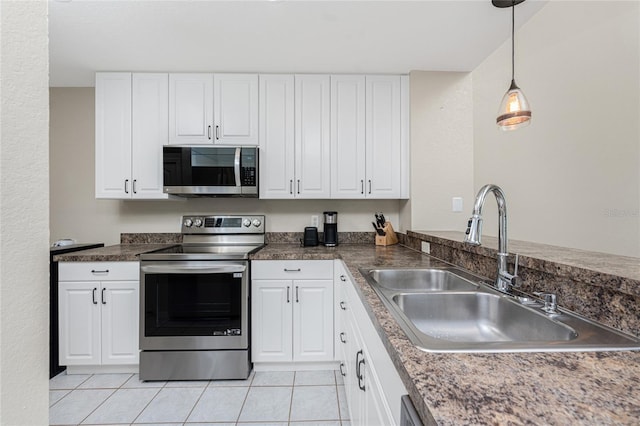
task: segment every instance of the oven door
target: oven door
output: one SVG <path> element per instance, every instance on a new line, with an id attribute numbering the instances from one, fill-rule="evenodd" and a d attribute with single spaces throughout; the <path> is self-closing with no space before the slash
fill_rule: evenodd
<path id="1" fill-rule="evenodd" d="M 141 266 L 140 319 L 140 349 L 145 350 L 202 350 L 247 349 L 249 340 L 248 305 L 248 261 L 142 261 Z"/>

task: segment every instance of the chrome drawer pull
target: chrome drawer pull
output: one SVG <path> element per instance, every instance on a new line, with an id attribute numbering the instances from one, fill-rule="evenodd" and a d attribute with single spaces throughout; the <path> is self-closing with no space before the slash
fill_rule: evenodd
<path id="1" fill-rule="evenodd" d="M 102 273 L 109 273 L 109 270 L 107 269 L 105 270 L 91 270 L 91 273 L 97 274 Z"/>
<path id="2" fill-rule="evenodd" d="M 284 271 L 287 272 L 300 272 L 301 270 L 301 268 L 294 269 L 290 269 L 284 268 Z"/>

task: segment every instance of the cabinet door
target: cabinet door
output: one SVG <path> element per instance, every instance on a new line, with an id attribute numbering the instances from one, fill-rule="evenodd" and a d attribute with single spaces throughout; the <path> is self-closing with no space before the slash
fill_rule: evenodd
<path id="1" fill-rule="evenodd" d="M 330 197 L 330 77 L 326 75 L 295 75 L 295 148 L 296 152 L 294 192 L 296 197 L 307 198 L 326 199 Z"/>
<path id="2" fill-rule="evenodd" d="M 331 198 L 364 198 L 365 188 L 365 76 L 337 76 L 333 75 L 331 79 Z"/>
<path id="3" fill-rule="evenodd" d="M 96 171 L 95 182 L 96 198 L 126 199 L 131 197 L 131 73 L 97 73 L 95 91 L 95 159 Z"/>
<path id="4" fill-rule="evenodd" d="M 213 143 L 213 74 L 169 74 L 169 144 L 208 144 Z"/>
<path id="5" fill-rule="evenodd" d="M 386 401 L 382 390 L 382 386 L 376 375 L 372 364 L 370 355 L 366 347 L 364 347 L 364 363 L 360 365 L 360 370 L 365 388 L 364 393 L 363 413 L 364 425 L 371 426 L 386 426 L 396 424 Z"/>
<path id="6" fill-rule="evenodd" d="M 293 361 L 334 361 L 334 335 L 333 280 L 301 280 L 294 281 L 293 328 Z"/>
<path id="7" fill-rule="evenodd" d="M 292 313 L 291 308 L 292 298 L 292 282 L 284 280 L 253 280 L 252 285 L 252 362 L 292 361 Z"/>
<path id="8" fill-rule="evenodd" d="M 132 175 L 133 179 L 131 188 L 133 198 L 146 199 L 165 199 L 169 196 L 163 193 L 163 146 L 168 143 L 168 74 L 154 73 L 134 73 L 132 77 Z"/>
<path id="9" fill-rule="evenodd" d="M 99 304 L 100 282 L 59 282 L 59 294 L 58 298 L 59 312 L 59 357 L 61 365 L 97 365 L 101 363 L 100 344 L 101 333 L 100 328 L 100 308 Z"/>
<path id="10" fill-rule="evenodd" d="M 363 358 L 362 344 L 362 340 L 352 315 L 348 315 L 349 319 L 346 328 L 346 344 L 347 352 L 346 356 L 347 374 L 345 378 L 345 392 L 350 415 L 351 424 L 355 426 L 368 426 L 365 422 L 365 396 L 360 386 L 363 382 L 359 378 L 358 373 L 361 373 L 358 364 Z"/>
<path id="11" fill-rule="evenodd" d="M 103 282 L 100 296 L 102 336 L 102 364 L 139 364 L 139 281 L 115 281 L 113 282 Z"/>
<path id="12" fill-rule="evenodd" d="M 261 75 L 259 84 L 260 94 L 260 198 L 269 199 L 293 198 L 294 168 L 295 157 L 294 152 L 294 75 Z"/>
<path id="13" fill-rule="evenodd" d="M 401 192 L 401 82 L 400 76 L 366 76 L 366 156 L 367 183 L 366 193 L 367 197 L 376 198 L 400 198 Z"/>
<path id="14" fill-rule="evenodd" d="M 237 145 L 258 145 L 258 74 L 214 74 L 214 101 L 215 123 L 215 143 Z"/>

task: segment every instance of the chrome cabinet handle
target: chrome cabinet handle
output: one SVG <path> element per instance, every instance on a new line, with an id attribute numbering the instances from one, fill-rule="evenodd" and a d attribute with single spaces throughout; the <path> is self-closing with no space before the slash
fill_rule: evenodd
<path id="1" fill-rule="evenodd" d="M 109 270 L 108 269 L 104 270 L 93 270 L 92 268 L 91 273 L 96 274 L 106 274 L 104 273 L 108 274 L 109 272 Z"/>
<path id="2" fill-rule="evenodd" d="M 219 125 L 216 125 L 215 133 L 216 137 L 216 140 L 219 140 L 220 139 L 219 132 Z"/>
<path id="3" fill-rule="evenodd" d="M 92 291 L 92 300 L 93 304 L 96 304 L 97 306 L 96 295 L 97 287 L 96 289 L 95 287 Z"/>
<path id="4" fill-rule="evenodd" d="M 126 194 L 130 194 L 129 193 L 128 187 L 129 179 L 125 179 L 125 181 L 124 190 Z"/>
<path id="5" fill-rule="evenodd" d="M 344 302 L 342 300 L 339 305 L 342 310 L 346 310 L 346 307 Z"/>
<path id="6" fill-rule="evenodd" d="M 340 372 L 343 377 L 346 377 L 346 373 L 343 371 L 344 363 L 341 362 L 340 365 Z"/>
<path id="7" fill-rule="evenodd" d="M 295 287 L 296 293 L 296 303 L 299 303 L 299 287 L 297 286 Z"/>
<path id="8" fill-rule="evenodd" d="M 209 125 L 207 131 L 207 136 L 210 141 L 212 139 L 211 132 L 211 125 Z"/>
<path id="9" fill-rule="evenodd" d="M 345 333 L 343 332 L 341 332 L 339 336 L 340 340 L 342 343 L 346 343 Z"/>
<path id="10" fill-rule="evenodd" d="M 294 269 L 290 269 L 284 268 L 284 271 L 287 272 L 300 272 L 301 270 L 301 268 Z"/>
<path id="11" fill-rule="evenodd" d="M 340 279 L 342 282 L 346 282 L 346 276 L 344 275 L 340 275 Z"/>
<path id="12" fill-rule="evenodd" d="M 368 180 L 369 189 L 368 194 L 371 194 L 372 192 L 372 181 L 370 180 Z"/>
<path id="13" fill-rule="evenodd" d="M 290 183 L 290 194 L 293 194 L 293 181 L 291 178 Z"/>
<path id="14" fill-rule="evenodd" d="M 297 194 L 300 194 L 300 181 L 298 178 L 297 183 Z"/>
<path id="15" fill-rule="evenodd" d="M 361 180 L 361 194 L 364 194 L 364 180 Z"/>
<path id="16" fill-rule="evenodd" d="M 136 186 L 137 180 L 138 179 L 134 179 L 132 185 L 132 190 L 135 195 L 137 192 Z"/>
<path id="17" fill-rule="evenodd" d="M 287 286 L 287 303 L 290 303 L 290 288 L 291 287 Z"/>
<path id="18" fill-rule="evenodd" d="M 358 380 L 358 386 L 360 390 L 365 391 L 365 387 L 363 377 L 362 366 L 364 366 L 365 362 L 363 352 L 362 350 L 361 350 L 357 352 L 356 357 L 356 373 Z M 360 356 L 362 356 L 362 359 L 360 360 Z M 362 380 L 362 385 L 361 383 Z"/>
<path id="19" fill-rule="evenodd" d="M 102 287 L 101 294 L 101 301 L 104 306 L 106 304 L 105 297 L 105 290 L 107 289 L 103 288 Z"/>

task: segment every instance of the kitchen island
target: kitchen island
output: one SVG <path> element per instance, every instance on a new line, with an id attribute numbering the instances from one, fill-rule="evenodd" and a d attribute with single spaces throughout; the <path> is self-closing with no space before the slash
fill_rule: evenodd
<path id="1" fill-rule="evenodd" d="M 453 425 L 470 424 L 637 424 L 640 417 L 640 395 L 637 389 L 640 382 L 640 352 L 522 353 L 471 354 L 451 353 L 430 353 L 419 350 L 410 341 L 374 291 L 359 272 L 359 268 L 378 267 L 433 267 L 448 265 L 444 261 L 400 245 L 384 247 L 367 244 L 342 244 L 336 247 L 304 247 L 291 243 L 271 243 L 250 257 L 254 260 L 343 260 L 353 278 L 356 289 L 416 408 L 425 424 Z M 123 244 L 59 256 L 58 261 L 137 261 L 139 254 L 171 245 L 155 241 L 148 244 Z"/>

